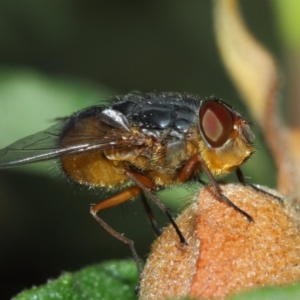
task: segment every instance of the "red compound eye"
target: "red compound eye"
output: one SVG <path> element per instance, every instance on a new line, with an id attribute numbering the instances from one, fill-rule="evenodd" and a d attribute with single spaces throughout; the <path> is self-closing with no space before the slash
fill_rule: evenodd
<path id="1" fill-rule="evenodd" d="M 230 110 L 223 103 L 216 100 L 211 100 L 203 103 L 200 109 L 200 132 L 202 136 L 211 147 L 221 147 L 229 138 L 232 132 L 234 123 L 232 114 Z"/>

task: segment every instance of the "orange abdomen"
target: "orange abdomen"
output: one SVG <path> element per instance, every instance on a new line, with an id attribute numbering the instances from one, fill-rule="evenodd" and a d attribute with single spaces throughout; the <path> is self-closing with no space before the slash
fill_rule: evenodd
<path id="1" fill-rule="evenodd" d="M 95 187 L 99 187 L 103 186 L 108 187 L 117 187 L 123 184 L 128 181 L 128 177 L 124 174 L 123 169 L 124 162 L 111 161 L 107 159 L 102 151 L 95 151 L 82 154 L 72 155 L 65 156 L 61 158 L 62 167 L 67 176 L 78 183 Z"/>

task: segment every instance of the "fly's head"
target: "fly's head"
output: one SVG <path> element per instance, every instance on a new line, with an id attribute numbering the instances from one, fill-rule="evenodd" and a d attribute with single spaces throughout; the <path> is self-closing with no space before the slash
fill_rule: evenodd
<path id="1" fill-rule="evenodd" d="M 217 175 L 227 174 L 245 162 L 255 152 L 251 141 L 253 140 L 254 136 L 247 122 L 232 107 L 218 99 L 212 99 L 203 102 L 200 107 L 199 114 L 199 129 L 201 137 L 199 145 L 200 154 L 210 170 L 212 174 Z"/>

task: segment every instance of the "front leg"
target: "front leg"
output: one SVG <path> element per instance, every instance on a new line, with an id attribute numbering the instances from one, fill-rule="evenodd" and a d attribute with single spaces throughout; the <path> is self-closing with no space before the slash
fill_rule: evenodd
<path id="1" fill-rule="evenodd" d="M 283 203 L 283 199 L 282 198 L 272 194 L 266 191 L 265 190 L 258 187 L 251 183 L 245 181 L 245 178 L 240 168 L 237 168 L 236 170 L 236 174 L 239 181 L 241 183 L 246 186 L 248 186 L 255 190 L 255 191 L 260 192 L 273 198 L 277 200 L 282 203 Z"/>
<path id="2" fill-rule="evenodd" d="M 188 180 L 192 176 L 199 166 L 200 165 L 202 170 L 204 170 L 210 181 L 214 189 L 216 195 L 232 207 L 238 212 L 247 218 L 249 222 L 253 221 L 252 217 L 237 206 L 229 199 L 224 195 L 223 194 L 221 188 L 203 159 L 202 158 L 200 154 L 197 154 L 192 157 L 185 165 L 182 169 L 179 175 L 179 181 L 184 182 Z"/>

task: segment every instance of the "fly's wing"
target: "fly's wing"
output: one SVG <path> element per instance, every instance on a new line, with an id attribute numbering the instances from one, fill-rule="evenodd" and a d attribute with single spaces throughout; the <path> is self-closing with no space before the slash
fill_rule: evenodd
<path id="1" fill-rule="evenodd" d="M 46 160 L 57 157 L 68 150 L 57 146 L 62 127 L 64 122 L 60 122 L 57 124 L 52 126 L 48 129 L 26 137 L 21 139 L 6 147 L 0 150 L 0 169 L 8 168 L 29 163 L 41 161 Z"/>
<path id="2" fill-rule="evenodd" d="M 141 135 L 133 134 L 129 128 L 115 121 L 116 115 L 113 115 L 114 120 L 110 120 L 107 115 L 103 115 L 103 121 L 97 117 L 97 125 L 92 123 L 93 130 L 88 130 L 83 126 L 82 130 L 76 130 L 66 138 L 67 143 L 61 143 L 62 134 L 66 123 L 66 120 L 60 122 L 45 130 L 19 140 L 3 149 L 0 150 L 0 169 L 4 169 L 26 164 L 43 161 L 71 154 L 77 154 L 89 151 L 102 150 L 113 148 L 137 145 L 142 145 L 146 139 Z M 89 124 L 90 122 L 85 122 Z"/>

